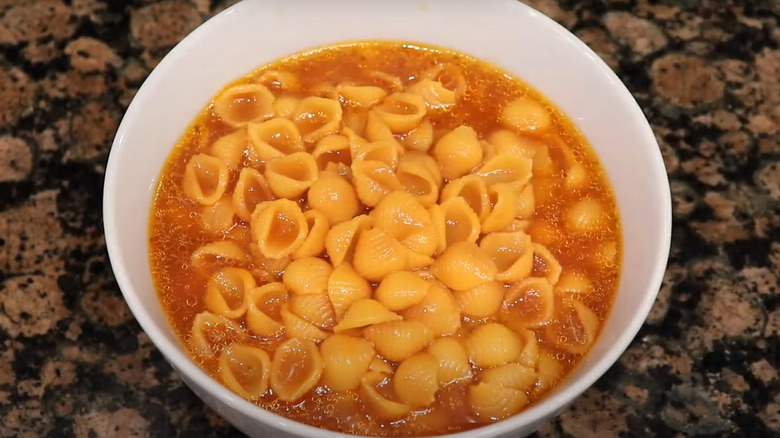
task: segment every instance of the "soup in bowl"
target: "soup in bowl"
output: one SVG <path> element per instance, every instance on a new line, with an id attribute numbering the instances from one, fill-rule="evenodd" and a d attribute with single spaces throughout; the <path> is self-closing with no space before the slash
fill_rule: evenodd
<path id="1" fill-rule="evenodd" d="M 364 7 L 347 2 L 299 10 L 265 2 L 243 2 L 203 25 L 171 52 L 145 83 L 123 119 L 108 165 L 105 206 L 107 243 L 119 284 L 137 320 L 192 389 L 223 416 L 249 435 L 323 436 L 343 433 L 365 436 L 429 436 L 461 433 L 472 436 L 530 433 L 594 381 L 615 361 L 641 325 L 660 283 L 669 244 L 669 194 L 662 162 L 649 128 L 629 94 L 603 64 L 570 35 L 519 3 L 495 1 L 488 8 L 441 2 Z M 347 7 L 358 15 L 380 13 L 381 20 L 358 21 L 335 30 L 314 19 Z M 482 38 L 457 36 L 444 23 L 456 17 L 495 24 Z M 272 31 L 286 33 L 285 21 L 300 30 L 257 47 L 249 42 L 270 41 Z M 508 38 L 531 41 L 546 47 L 507 47 Z"/>

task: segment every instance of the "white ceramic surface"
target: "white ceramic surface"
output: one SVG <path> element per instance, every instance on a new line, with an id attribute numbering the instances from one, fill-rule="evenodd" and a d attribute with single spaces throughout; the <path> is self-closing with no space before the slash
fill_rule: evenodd
<path id="1" fill-rule="evenodd" d="M 299 51 L 326 44 L 365 39 L 409 40 L 452 48 L 504 68 L 527 81 L 555 102 L 582 130 L 598 154 L 615 189 L 623 226 L 625 251 L 623 274 L 614 310 L 591 353 L 564 384 L 538 404 L 505 421 L 451 437 L 516 437 L 528 434 L 553 417 L 600 376 L 618 359 L 643 323 L 655 299 L 667 261 L 671 231 L 671 199 L 666 173 L 653 133 L 635 101 L 612 71 L 582 42 L 548 18 L 514 0 L 396 0 L 392 1 L 354 0 L 245 0 L 202 25 L 171 51 L 143 84 L 125 115 L 114 142 L 107 169 L 104 197 L 105 236 L 114 272 L 131 311 L 158 348 L 189 385 L 211 407 L 246 434 L 256 437 L 334 437 L 346 435 L 323 431 L 271 414 L 236 396 L 201 371 L 189 357 L 169 327 L 152 283 L 147 253 L 147 238 L 150 203 L 160 170 L 173 145 L 209 99 L 225 84 L 268 62 Z"/>

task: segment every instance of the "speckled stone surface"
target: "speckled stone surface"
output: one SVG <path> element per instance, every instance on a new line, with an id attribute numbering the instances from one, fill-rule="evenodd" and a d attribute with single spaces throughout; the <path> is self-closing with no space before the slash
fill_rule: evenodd
<path id="1" fill-rule="evenodd" d="M 671 179 L 675 225 L 670 262 L 661 292 L 644 328 L 616 365 L 556 420 L 542 427 L 537 437 L 583 437 L 780 436 L 780 160 L 780 0 L 526 0 L 530 4 L 575 32 L 614 68 L 645 111 L 656 133 Z M 240 436 L 185 387 L 132 318 L 112 277 L 101 229 L 101 187 L 111 140 L 126 107 L 150 70 L 179 39 L 229 3 L 207 0 L 137 0 L 130 2 L 102 0 L 0 0 L 0 437 L 103 437 Z"/>

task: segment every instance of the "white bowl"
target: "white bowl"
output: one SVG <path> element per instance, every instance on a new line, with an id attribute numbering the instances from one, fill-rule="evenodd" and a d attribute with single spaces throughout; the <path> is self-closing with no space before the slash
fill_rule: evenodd
<path id="1" fill-rule="evenodd" d="M 159 173 L 171 149 L 209 99 L 226 84 L 271 61 L 302 50 L 332 43 L 369 39 L 410 40 L 454 49 L 499 66 L 525 80 L 557 104 L 585 135 L 600 158 L 615 191 L 624 234 L 624 256 L 622 277 L 614 308 L 595 346 L 570 377 L 539 403 L 504 421 L 450 437 L 516 437 L 531 433 L 554 416 L 595 381 L 616 361 L 640 329 L 655 299 L 665 269 L 671 237 L 671 202 L 667 176 L 655 138 L 640 108 L 618 78 L 585 44 L 547 17 L 514 0 L 465 1 L 455 0 L 366 1 L 352 0 L 248 0 L 235 5 L 202 25 L 171 51 L 145 81 L 123 118 L 111 151 L 105 180 L 104 215 L 106 241 L 116 279 L 133 314 L 157 347 L 195 393 L 213 409 L 246 434 L 257 437 L 335 437 L 344 435 L 307 426 L 271 413 L 245 401 L 208 376 L 192 360 L 168 324 L 153 285 L 147 253 L 150 206 Z"/>

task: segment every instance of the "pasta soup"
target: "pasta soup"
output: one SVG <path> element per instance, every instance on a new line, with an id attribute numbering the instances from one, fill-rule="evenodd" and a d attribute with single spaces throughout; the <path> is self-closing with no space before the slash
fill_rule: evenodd
<path id="1" fill-rule="evenodd" d="M 614 198 L 598 159 L 570 121 L 543 96 L 519 80 L 490 65 L 453 51 L 401 42 L 361 42 L 317 49 L 274 62 L 227 86 L 208 104 L 174 149 L 160 177 L 150 224 L 150 261 L 161 301 L 173 328 L 202 368 L 237 394 L 270 411 L 304 423 L 346 433 L 377 436 L 423 436 L 467 430 L 512 416 L 535 402 L 569 374 L 595 341 L 612 305 L 620 273 L 621 234 Z"/>

